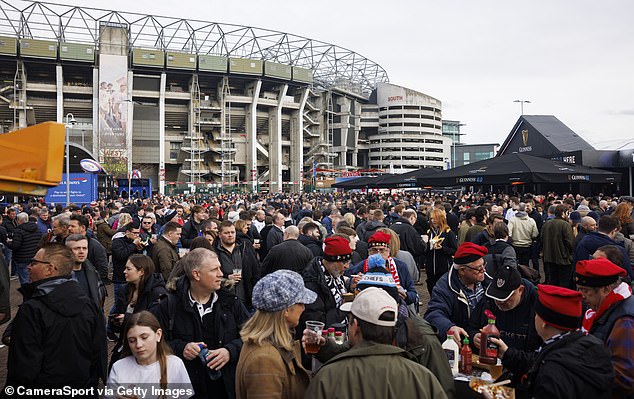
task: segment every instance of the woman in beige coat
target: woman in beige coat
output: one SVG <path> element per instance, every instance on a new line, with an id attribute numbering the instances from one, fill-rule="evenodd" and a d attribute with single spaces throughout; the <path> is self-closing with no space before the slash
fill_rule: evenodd
<path id="1" fill-rule="evenodd" d="M 245 324 L 240 332 L 244 344 L 241 351 L 236 373 L 236 398 L 241 399 L 253 398 L 302 399 L 309 382 L 309 373 L 302 367 L 299 341 L 293 341 L 292 329 L 298 326 L 300 316 L 304 310 L 304 304 L 309 304 L 315 301 L 317 294 L 305 288 L 302 277 L 297 273 L 287 270 L 279 270 L 262 278 L 254 287 L 252 302 L 257 311 Z"/>

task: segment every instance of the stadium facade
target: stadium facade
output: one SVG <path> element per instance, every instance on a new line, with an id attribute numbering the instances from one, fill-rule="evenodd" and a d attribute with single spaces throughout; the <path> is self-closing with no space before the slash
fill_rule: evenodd
<path id="1" fill-rule="evenodd" d="M 390 83 L 383 67 L 352 51 L 337 46 L 291 34 L 250 27 L 19 0 L 0 0 L 0 121 L 3 132 L 50 120 L 65 123 L 72 117 L 77 123 L 69 128 L 72 144 L 101 162 L 109 173 L 124 178 L 132 169 L 158 183 L 158 191 L 165 192 L 166 183 L 176 182 L 227 188 L 242 184 L 251 190 L 298 191 L 315 175 L 385 171 L 404 172 L 423 167 L 444 168 L 450 156 L 451 139 L 442 135 L 442 109 L 440 100 Z"/>

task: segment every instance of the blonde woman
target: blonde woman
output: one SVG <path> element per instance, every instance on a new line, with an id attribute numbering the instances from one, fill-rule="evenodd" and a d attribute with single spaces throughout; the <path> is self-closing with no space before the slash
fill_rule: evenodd
<path id="1" fill-rule="evenodd" d="M 293 340 L 293 330 L 297 327 L 305 306 L 315 301 L 317 297 L 315 293 L 305 288 L 303 279 L 299 274 L 289 270 L 278 270 L 260 279 L 254 288 L 252 302 L 257 311 L 242 327 L 241 336 L 244 343 L 241 351 L 236 373 L 236 398 L 241 399 L 255 398 L 302 399 L 309 382 L 309 373 L 302 367 L 300 353 L 300 342 Z"/>
<path id="2" fill-rule="evenodd" d="M 442 275 L 448 271 L 452 264 L 453 260 L 453 256 L 458 247 L 456 235 L 451 230 L 447 223 L 445 211 L 441 209 L 435 208 L 431 210 L 429 217 L 430 228 L 428 232 L 429 240 L 429 246 L 426 257 L 426 268 L 427 278 L 426 283 L 428 291 L 431 295 L 433 288 Z"/>

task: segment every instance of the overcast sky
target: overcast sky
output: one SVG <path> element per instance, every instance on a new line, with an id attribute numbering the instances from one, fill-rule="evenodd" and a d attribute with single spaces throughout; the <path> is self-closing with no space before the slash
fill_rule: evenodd
<path id="1" fill-rule="evenodd" d="M 250 0 L 223 1 L 171 0 L 56 0 L 59 3 L 253 26 L 287 32 L 331 43 L 357 52 L 381 65 L 387 72 L 391 82 L 428 94 L 443 102 L 443 119 L 459 120 L 466 125 L 462 129 L 466 143 L 502 142 L 520 115 L 520 105 L 512 100 L 531 100 L 523 107 L 526 115 L 554 115 L 592 144 L 613 140 L 634 140 L 634 0 L 598 1 L 577 0 L 487 1 L 459 0 L 434 1 L 320 0 L 316 1 Z"/>

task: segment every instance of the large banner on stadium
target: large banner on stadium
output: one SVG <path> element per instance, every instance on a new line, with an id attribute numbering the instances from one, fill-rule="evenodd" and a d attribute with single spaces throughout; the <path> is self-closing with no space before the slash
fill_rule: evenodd
<path id="1" fill-rule="evenodd" d="M 129 103 L 128 99 L 127 56 L 101 54 L 99 60 L 99 161 L 106 170 L 115 177 L 127 177 L 129 148 L 128 144 L 129 140 L 128 111 Z"/>

